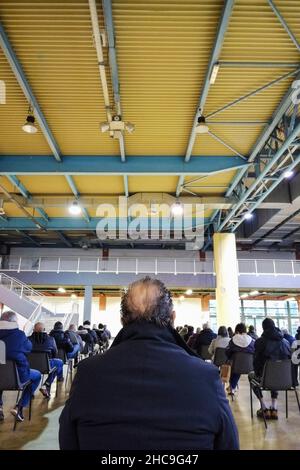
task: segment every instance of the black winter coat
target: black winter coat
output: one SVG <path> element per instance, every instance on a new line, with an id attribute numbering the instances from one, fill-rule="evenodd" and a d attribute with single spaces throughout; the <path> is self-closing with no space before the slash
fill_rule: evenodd
<path id="1" fill-rule="evenodd" d="M 124 327 L 117 336 L 112 346 L 105 354 L 92 357 L 79 363 L 78 369 L 69 398 L 61 414 L 59 437 L 61 449 L 109 450 L 165 450 L 238 449 L 239 445 L 237 429 L 219 377 L 218 369 L 214 365 L 206 363 L 191 351 L 173 328 L 167 328 L 144 322 L 137 322 Z"/>
<path id="2" fill-rule="evenodd" d="M 280 360 L 287 359 L 291 357 L 291 350 L 288 341 L 283 338 L 283 334 L 278 328 L 274 327 L 267 330 L 263 332 L 262 336 L 255 341 L 254 362 L 254 369 L 255 373 L 258 377 L 262 376 L 264 365 L 267 360 Z"/>

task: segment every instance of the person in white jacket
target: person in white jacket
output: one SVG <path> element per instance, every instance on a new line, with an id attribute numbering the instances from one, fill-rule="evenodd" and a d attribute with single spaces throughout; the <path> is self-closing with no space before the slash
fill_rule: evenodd
<path id="1" fill-rule="evenodd" d="M 213 339 L 208 349 L 209 354 L 213 355 L 212 360 L 214 360 L 214 355 L 217 348 L 227 348 L 228 344 L 229 344 L 230 340 L 226 326 L 220 326 L 218 330 L 218 333 L 217 338 Z"/>

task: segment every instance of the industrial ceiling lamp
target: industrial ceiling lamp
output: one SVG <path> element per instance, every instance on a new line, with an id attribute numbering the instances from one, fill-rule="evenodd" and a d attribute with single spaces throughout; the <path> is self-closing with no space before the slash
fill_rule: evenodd
<path id="1" fill-rule="evenodd" d="M 28 112 L 28 113 L 25 124 L 22 126 L 22 130 L 27 133 L 31 134 L 35 134 L 38 130 L 35 124 L 35 119 L 33 115 L 33 111 L 31 107 L 29 107 Z"/>
<path id="2" fill-rule="evenodd" d="M 71 215 L 77 216 L 81 214 L 82 210 L 78 202 L 79 201 L 73 201 L 73 202 L 69 207 L 69 211 Z"/>
<path id="3" fill-rule="evenodd" d="M 207 124 L 206 123 L 205 117 L 202 114 L 198 119 L 198 123 L 196 127 L 196 133 L 201 134 L 205 134 L 209 132 L 209 128 Z"/>
<path id="4" fill-rule="evenodd" d="M 171 207 L 171 211 L 173 216 L 181 216 L 183 214 L 184 210 L 182 203 L 180 201 L 176 201 Z"/>

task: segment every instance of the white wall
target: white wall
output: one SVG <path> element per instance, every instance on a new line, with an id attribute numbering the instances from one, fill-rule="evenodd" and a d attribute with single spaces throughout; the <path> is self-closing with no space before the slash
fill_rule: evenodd
<path id="1" fill-rule="evenodd" d="M 196 328 L 200 326 L 205 322 L 209 320 L 208 312 L 202 312 L 201 307 L 201 302 L 199 298 L 189 298 L 185 297 L 184 301 L 176 300 L 174 301 L 174 305 L 176 314 L 175 326 L 182 326 L 185 324 L 191 325 Z M 99 311 L 99 298 L 94 296 L 92 304 L 91 324 L 97 324 L 101 323 L 106 324 L 114 337 L 122 327 L 120 320 L 120 297 L 107 297 L 106 302 L 106 311 Z M 47 297 L 43 305 L 51 311 L 58 313 L 67 313 L 71 312 L 73 301 L 68 297 Z M 83 320 L 83 298 L 79 298 L 75 301 L 78 303 L 79 313 L 79 324 L 82 324 Z"/>

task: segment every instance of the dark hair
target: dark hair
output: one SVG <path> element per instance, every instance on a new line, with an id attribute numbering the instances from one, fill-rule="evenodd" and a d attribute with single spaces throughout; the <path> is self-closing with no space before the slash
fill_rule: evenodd
<path id="1" fill-rule="evenodd" d="M 235 333 L 237 334 L 241 334 L 246 333 L 247 329 L 246 331 L 246 325 L 243 323 L 238 323 L 235 328 Z"/>
<path id="2" fill-rule="evenodd" d="M 227 328 L 228 334 L 228 335 L 231 339 L 233 335 L 233 331 L 231 327 L 229 327 Z"/>
<path id="3" fill-rule="evenodd" d="M 100 330 L 105 328 L 104 327 L 104 326 L 101 322 L 100 324 L 99 322 L 98 327 Z"/>
<path id="4" fill-rule="evenodd" d="M 83 325 L 89 325 L 92 323 L 88 320 L 85 320 L 83 323 Z"/>
<path id="5" fill-rule="evenodd" d="M 248 332 L 254 333 L 255 331 L 254 325 L 250 325 L 248 328 Z"/>
<path id="6" fill-rule="evenodd" d="M 220 326 L 218 330 L 218 335 L 222 337 L 228 337 L 228 332 L 226 326 Z"/>
<path id="7" fill-rule="evenodd" d="M 262 323 L 263 330 L 266 330 L 275 328 L 275 324 L 273 320 L 272 319 L 267 317 L 267 318 L 264 319 Z"/>
<path id="8" fill-rule="evenodd" d="M 58 321 L 56 323 L 55 321 L 54 328 L 55 329 L 62 329 L 63 327 L 63 326 L 62 322 Z"/>
<path id="9" fill-rule="evenodd" d="M 161 281 L 157 279 L 153 279 L 148 276 L 131 284 L 123 295 L 121 301 L 121 308 L 120 310 L 122 322 L 124 326 L 134 322 L 143 320 L 150 323 L 154 323 L 160 326 L 166 326 L 172 323 L 172 319 L 173 303 L 171 293 Z M 145 290 L 145 295 L 143 299 L 140 297 L 136 298 L 135 289 L 142 286 Z M 156 289 L 150 290 L 151 287 Z"/>

